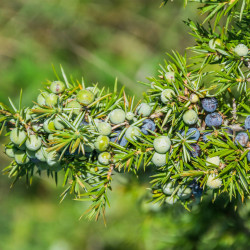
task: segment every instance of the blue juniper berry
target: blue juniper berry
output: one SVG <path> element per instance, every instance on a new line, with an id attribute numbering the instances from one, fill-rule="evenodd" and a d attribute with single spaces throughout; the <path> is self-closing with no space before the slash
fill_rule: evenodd
<path id="1" fill-rule="evenodd" d="M 250 115 L 246 117 L 248 118 L 245 119 L 245 128 L 249 130 L 250 130 Z"/>
<path id="2" fill-rule="evenodd" d="M 212 97 L 207 97 L 201 100 L 201 102 L 202 106 L 205 111 L 210 113 L 214 112 L 217 108 L 218 106 L 218 102 L 216 98 Z"/>
<path id="3" fill-rule="evenodd" d="M 247 155 L 247 158 L 250 163 L 250 150 Z"/>
<path id="4" fill-rule="evenodd" d="M 118 140 L 118 138 L 119 136 L 122 131 L 123 130 L 116 130 L 115 133 L 115 135 L 110 138 L 111 143 L 112 142 L 116 142 L 114 143 L 120 144 L 118 145 L 125 147 L 128 142 L 126 138 L 125 139 L 125 135 L 124 134 L 120 140 Z"/>
<path id="5" fill-rule="evenodd" d="M 198 140 L 200 136 L 200 133 L 198 129 L 196 128 L 189 128 L 186 134 L 186 137 L 190 135 L 191 133 L 195 132 L 192 136 L 187 139 L 194 140 L 198 141 Z M 185 136 L 185 132 L 184 130 L 181 134 L 183 137 Z"/>
<path id="6" fill-rule="evenodd" d="M 245 147 L 247 144 L 249 140 L 248 134 L 245 132 L 241 132 L 237 134 L 235 138 L 235 142 L 237 146 L 239 144 L 243 147 Z"/>
<path id="7" fill-rule="evenodd" d="M 141 132 L 146 135 L 150 134 L 149 133 L 148 129 L 149 130 L 154 131 L 156 128 L 154 121 L 151 120 L 151 119 L 147 119 L 143 121 L 143 125 L 141 127 Z"/>
<path id="8" fill-rule="evenodd" d="M 197 144 L 191 144 L 190 146 L 192 147 L 193 151 L 190 151 L 191 156 L 195 158 L 199 157 L 201 154 L 201 149 L 199 145 Z"/>
<path id="9" fill-rule="evenodd" d="M 216 112 L 208 114 L 205 118 L 205 122 L 208 127 L 218 127 L 222 125 L 222 118 L 220 114 Z"/>

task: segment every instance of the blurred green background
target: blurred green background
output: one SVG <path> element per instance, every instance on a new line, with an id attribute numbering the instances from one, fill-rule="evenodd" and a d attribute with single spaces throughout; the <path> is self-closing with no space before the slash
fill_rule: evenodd
<path id="1" fill-rule="evenodd" d="M 55 79 L 51 64 L 59 71 L 59 64 L 63 66 L 66 73 L 76 79 L 83 77 L 88 84 L 99 82 L 101 86 L 112 86 L 117 76 L 120 86 L 125 85 L 128 92 L 139 96 L 146 89 L 136 81 L 146 81 L 145 77 L 157 74 L 158 64 L 163 62 L 166 53 L 174 49 L 183 53 L 185 47 L 192 44 L 192 38 L 187 35 L 188 31 L 182 21 L 190 17 L 197 20 L 198 14 L 194 4 L 183 10 L 182 1 L 176 1 L 159 10 L 160 0 L 70 0 L 1 0 L 0 5 L 0 101 L 6 103 L 9 95 L 17 102 L 20 89 L 24 90 L 24 105 L 30 105 L 37 95 L 42 82 Z M 200 207 L 195 207 L 191 213 L 178 206 L 160 208 L 145 203 L 147 196 L 147 174 L 139 179 L 129 175 L 118 174 L 111 195 L 111 208 L 107 210 L 107 227 L 104 226 L 103 221 L 93 222 L 78 219 L 86 208 L 87 204 L 73 201 L 69 198 L 59 205 L 59 195 L 63 190 L 59 184 L 57 188 L 53 181 L 44 177 L 34 179 L 32 188 L 27 187 L 23 180 L 10 189 L 11 180 L 4 176 L 0 175 L 0 249 L 7 250 L 17 249 L 22 250 L 62 250 L 81 249 L 94 250 L 145 249 L 149 250 L 162 249 L 250 249 L 250 203 L 240 207 L 236 213 L 231 205 L 224 207 L 223 197 L 213 205 L 208 197 Z M 1 136 L 0 161 L 2 170 L 10 161 L 3 153 L 5 138 Z"/>

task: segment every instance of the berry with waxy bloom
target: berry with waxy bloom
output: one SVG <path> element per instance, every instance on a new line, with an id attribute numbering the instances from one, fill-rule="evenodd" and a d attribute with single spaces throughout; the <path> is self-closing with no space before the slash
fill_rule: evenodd
<path id="1" fill-rule="evenodd" d="M 189 109 L 191 110 L 187 110 L 184 114 L 183 117 L 183 121 L 188 125 L 192 125 L 196 124 L 198 120 L 198 116 L 196 112 L 196 111 L 193 110 L 193 109 Z"/>
<path id="2" fill-rule="evenodd" d="M 248 47 L 244 44 L 239 44 L 235 47 L 234 52 L 239 56 L 247 56 L 248 52 Z"/>
<path id="3" fill-rule="evenodd" d="M 205 118 L 205 122 L 208 127 L 218 127 L 222 125 L 222 122 L 223 120 L 220 114 L 216 112 L 208 114 Z"/>
<path id="4" fill-rule="evenodd" d="M 136 141 L 137 139 L 140 135 L 140 129 L 138 127 L 134 126 L 130 126 L 126 131 L 125 133 L 125 137 L 130 140 L 132 141 Z"/>
<path id="5" fill-rule="evenodd" d="M 9 148 L 6 147 L 5 149 L 5 153 L 8 157 L 13 158 L 15 157 L 15 154 L 17 150 L 15 147 Z"/>
<path id="6" fill-rule="evenodd" d="M 36 150 L 35 157 L 42 162 L 46 162 L 47 155 L 48 153 L 45 147 L 42 146 L 37 152 Z"/>
<path id="7" fill-rule="evenodd" d="M 94 93 L 89 90 L 85 89 L 81 90 L 77 93 L 77 101 L 82 104 L 84 105 L 88 105 L 92 103 L 94 101 L 95 97 Z"/>
<path id="8" fill-rule="evenodd" d="M 45 120 L 45 121 L 43 125 L 43 130 L 44 128 L 45 132 L 49 133 L 53 133 L 56 129 L 54 125 L 54 121 L 49 119 Z"/>
<path id="9" fill-rule="evenodd" d="M 247 157 L 249 163 L 250 161 L 250 150 L 247 154 Z"/>
<path id="10" fill-rule="evenodd" d="M 108 165 L 110 161 L 111 157 L 110 153 L 106 152 L 101 152 L 103 153 L 99 154 L 98 159 L 99 163 L 103 165 Z"/>
<path id="11" fill-rule="evenodd" d="M 27 136 L 25 131 L 15 128 L 11 131 L 10 135 L 10 139 L 14 144 L 19 145 L 25 141 Z"/>
<path id="12" fill-rule="evenodd" d="M 174 192 L 175 188 L 175 184 L 174 186 L 173 182 L 168 182 L 170 183 L 165 184 L 162 188 L 163 193 L 167 195 L 170 195 Z"/>
<path id="13" fill-rule="evenodd" d="M 175 81 L 175 72 L 166 72 L 165 76 L 165 80 L 166 79 L 168 83 L 171 83 Z"/>
<path id="14" fill-rule="evenodd" d="M 183 200 L 186 199 L 190 198 L 190 197 L 192 193 L 192 189 L 188 187 L 180 187 L 177 192 L 178 197 Z"/>
<path id="15" fill-rule="evenodd" d="M 116 130 L 114 134 L 111 138 L 110 141 L 112 142 L 116 142 L 114 143 L 120 144 L 118 145 L 125 147 L 128 142 L 128 141 L 125 137 L 125 135 L 122 136 L 120 140 L 118 140 L 118 138 L 120 134 L 122 131 L 123 130 Z"/>
<path id="16" fill-rule="evenodd" d="M 26 141 L 25 143 L 27 148 L 28 149 L 32 151 L 36 151 L 37 150 L 41 147 L 42 143 L 42 142 L 41 138 L 35 135 L 30 135 Z"/>
<path id="17" fill-rule="evenodd" d="M 160 167 L 166 165 L 166 159 L 167 161 L 166 154 L 160 154 L 156 152 L 155 152 L 151 160 L 152 162 L 155 166 Z"/>
<path id="18" fill-rule="evenodd" d="M 63 93 L 66 87 L 66 86 L 63 82 L 59 81 L 55 81 L 53 82 L 52 82 L 50 86 L 50 90 L 55 94 L 58 94 Z"/>
<path id="19" fill-rule="evenodd" d="M 47 153 L 46 157 L 46 161 L 49 166 L 53 167 L 59 165 L 60 165 L 59 159 L 60 157 L 59 153 L 56 151 L 51 151 Z"/>
<path id="20" fill-rule="evenodd" d="M 124 122 L 125 120 L 126 115 L 125 114 L 124 110 L 120 109 L 115 109 L 111 111 L 109 118 L 111 122 L 111 123 L 116 124 L 120 124 Z"/>
<path id="21" fill-rule="evenodd" d="M 190 102 L 193 103 L 197 103 L 199 100 L 199 96 L 197 94 L 193 93 L 192 93 L 189 98 Z"/>
<path id="22" fill-rule="evenodd" d="M 221 179 L 217 177 L 218 176 L 214 174 L 210 174 L 208 177 L 206 185 L 210 188 L 212 189 L 216 189 L 220 188 L 222 184 L 222 180 Z"/>
<path id="23" fill-rule="evenodd" d="M 250 130 L 250 115 L 246 117 L 245 122 L 245 128 L 249 130 Z"/>
<path id="24" fill-rule="evenodd" d="M 170 205 L 172 205 L 178 201 L 177 197 L 173 196 L 174 197 L 168 196 L 170 197 L 166 197 L 165 202 Z"/>
<path id="25" fill-rule="evenodd" d="M 154 131 L 156 128 L 154 121 L 150 119 L 146 119 L 143 121 L 143 125 L 141 127 L 141 132 L 146 135 L 150 134 L 149 133 L 149 131 L 147 130 Z"/>
<path id="26" fill-rule="evenodd" d="M 210 113 L 214 112 L 217 108 L 218 106 L 218 102 L 216 98 L 214 97 L 207 97 L 201 100 L 202 107 L 205 111 Z"/>
<path id="27" fill-rule="evenodd" d="M 69 113 L 71 112 L 76 115 L 78 115 L 81 111 L 82 107 L 80 103 L 75 100 L 71 101 L 67 103 L 65 108 L 70 110 L 64 112 Z"/>
<path id="28" fill-rule="evenodd" d="M 15 152 L 15 160 L 17 164 L 22 165 L 27 164 L 29 161 L 29 159 L 26 154 L 25 151 L 19 150 Z"/>
<path id="29" fill-rule="evenodd" d="M 239 143 L 242 147 L 246 147 L 248 142 L 249 142 L 249 138 L 247 133 L 245 132 L 241 132 L 237 134 L 235 138 L 235 142 L 237 146 Z"/>
<path id="30" fill-rule="evenodd" d="M 112 130 L 112 128 L 110 124 L 106 122 L 101 122 L 97 124 L 97 126 L 98 130 L 101 135 L 105 135 L 107 136 L 111 134 Z"/>
<path id="31" fill-rule="evenodd" d="M 102 151 L 106 151 L 109 145 L 109 137 L 101 135 L 99 136 L 98 136 L 94 144 L 96 149 L 102 152 Z"/>
<path id="32" fill-rule="evenodd" d="M 207 157 L 206 161 L 206 165 L 209 166 L 212 164 L 215 165 L 219 166 L 220 164 L 220 157 L 218 156 L 214 156 L 216 157 Z"/>
<path id="33" fill-rule="evenodd" d="M 134 119 L 135 115 L 133 112 L 127 112 L 126 117 L 127 120 L 130 121 Z"/>
<path id="34" fill-rule="evenodd" d="M 143 117 L 148 117 L 151 113 L 152 110 L 149 104 L 145 103 L 142 103 L 138 106 L 137 111 L 138 115 L 141 115 Z"/>
<path id="35" fill-rule="evenodd" d="M 171 99 L 172 101 L 172 99 L 175 94 L 175 92 L 171 89 L 166 89 L 162 91 L 161 96 L 161 101 L 165 104 L 167 104 Z"/>
<path id="36" fill-rule="evenodd" d="M 166 153 L 170 149 L 171 145 L 171 141 L 168 136 L 160 136 L 155 138 L 153 143 L 154 147 L 154 149 L 155 149 L 157 153 L 162 154 Z"/>
<path id="37" fill-rule="evenodd" d="M 63 122 L 60 117 L 57 116 L 54 120 L 54 127 L 58 130 L 63 130 L 65 127 L 63 123 Z"/>
<path id="38" fill-rule="evenodd" d="M 221 47 L 222 45 L 222 41 L 218 38 L 214 39 L 211 39 L 209 42 L 209 47 L 213 50 L 214 50 L 218 47 L 216 46 L 219 46 Z"/>
<path id="39" fill-rule="evenodd" d="M 184 136 L 189 137 L 187 136 L 192 135 L 187 139 L 191 140 L 195 140 L 198 141 L 200 136 L 200 133 L 198 129 L 196 128 L 189 128 L 186 134 L 185 135 L 185 131 L 184 130 L 181 134 L 184 138 Z M 193 134 L 193 135 L 190 134 L 194 133 Z"/>
<path id="40" fill-rule="evenodd" d="M 44 91 L 40 93 L 37 98 L 37 103 L 40 105 L 46 105 L 46 103 L 45 98 L 50 94 L 48 92 Z"/>
<path id="41" fill-rule="evenodd" d="M 197 144 L 192 144 L 189 146 L 191 146 L 193 150 L 191 151 L 189 151 L 191 155 L 191 156 L 195 158 L 200 157 L 201 153 L 201 149 L 199 145 Z"/>
<path id="42" fill-rule="evenodd" d="M 56 94 L 52 93 L 48 94 L 45 98 L 45 102 L 47 106 L 56 106 L 58 101 L 58 96 Z"/>

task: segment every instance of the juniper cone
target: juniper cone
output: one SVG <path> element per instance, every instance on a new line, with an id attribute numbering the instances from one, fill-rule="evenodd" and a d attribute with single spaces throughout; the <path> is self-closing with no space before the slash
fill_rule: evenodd
<path id="1" fill-rule="evenodd" d="M 196 40 L 194 45 L 189 48 L 192 59 L 172 51 L 160 69 L 157 77 L 149 77 L 149 82 L 143 83 L 149 87 L 142 100 L 135 103 L 135 98 L 127 95 L 123 87 L 119 92 L 116 82 L 112 93 L 94 84 L 69 80 L 62 68 L 62 78 L 48 81 L 44 89 L 38 93 L 36 104 L 30 107 L 22 107 L 20 97 L 20 104 L 17 108 L 10 99 L 10 107 L 0 102 L 0 112 L 1 132 L 5 132 L 9 140 L 5 147 L 5 154 L 11 158 L 11 164 L 4 169 L 5 173 L 17 180 L 24 176 L 27 181 L 35 175 L 45 171 L 57 181 L 58 170 L 64 173 L 65 190 L 62 196 L 62 200 L 72 192 L 77 200 L 90 200 L 91 204 L 86 215 L 89 218 L 97 218 L 105 213 L 106 206 L 109 202 L 108 190 L 111 190 L 114 170 L 122 174 L 129 171 L 139 175 L 141 169 L 151 168 L 157 173 L 153 175 L 150 183 L 153 196 L 152 201 L 166 206 L 181 203 L 188 211 L 196 204 L 202 201 L 203 196 L 212 194 L 213 200 L 223 193 L 226 205 L 230 201 L 237 207 L 239 202 L 249 198 L 249 165 L 250 157 L 249 128 L 250 105 L 249 70 L 249 36 L 250 32 L 248 6 L 244 1 L 215 1 L 211 3 L 206 1 L 199 7 L 206 16 L 203 24 L 197 24 L 189 19 L 186 23 Z M 220 22 L 222 17 L 226 19 Z M 169 1 L 165 0 L 163 5 Z"/>

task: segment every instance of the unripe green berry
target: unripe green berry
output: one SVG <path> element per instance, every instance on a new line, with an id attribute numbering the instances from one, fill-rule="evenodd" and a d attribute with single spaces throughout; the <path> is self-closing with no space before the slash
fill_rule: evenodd
<path id="1" fill-rule="evenodd" d="M 63 93 L 66 87 L 66 86 L 63 82 L 59 81 L 55 81 L 53 82 L 52 82 L 50 86 L 50 90 L 55 94 L 58 94 Z"/>
<path id="2" fill-rule="evenodd" d="M 170 197 L 166 197 L 165 202 L 170 205 L 172 205 L 177 202 L 178 199 L 175 197 L 168 196 Z"/>
<path id="3" fill-rule="evenodd" d="M 54 125 L 54 121 L 53 120 L 49 120 L 49 119 L 45 121 L 43 125 L 43 127 L 45 131 L 45 132 L 50 133 L 52 133 L 56 130 Z"/>
<path id="4" fill-rule="evenodd" d="M 97 124 L 97 127 L 100 134 L 103 135 L 107 136 L 111 134 L 112 130 L 112 128 L 110 124 L 105 122 L 101 122 Z"/>
<path id="5" fill-rule="evenodd" d="M 28 149 L 26 149 L 26 153 L 29 158 L 36 158 L 35 153 L 36 155 L 36 151 L 32 151 Z"/>
<path id="6" fill-rule="evenodd" d="M 15 128 L 11 131 L 10 135 L 10 139 L 14 144 L 19 145 L 25 141 L 26 137 L 27 136 L 25 131 L 19 130 L 16 128 Z"/>
<path id="7" fill-rule="evenodd" d="M 187 188 L 181 187 L 178 189 L 177 195 L 178 195 L 180 199 L 186 199 L 190 198 L 190 197 L 192 193 L 192 192 L 191 188 Z"/>
<path id="8" fill-rule="evenodd" d="M 57 116 L 54 120 L 54 127 L 58 130 L 63 130 L 65 127 L 60 117 Z"/>
<path id="9" fill-rule="evenodd" d="M 175 92 L 171 89 L 166 89 L 162 91 L 161 96 L 161 101 L 165 104 L 166 104 L 172 99 L 175 94 Z"/>
<path id="10" fill-rule="evenodd" d="M 135 116 L 133 112 L 127 112 L 126 117 L 126 119 L 130 121 L 134 119 Z"/>
<path id="11" fill-rule="evenodd" d="M 109 145 L 109 137 L 101 135 L 97 137 L 95 144 L 94 144 L 96 149 L 102 152 L 102 151 L 106 151 Z"/>
<path id="12" fill-rule="evenodd" d="M 220 47 L 222 46 L 222 41 L 218 38 L 216 39 L 211 39 L 209 42 L 209 47 L 213 50 L 215 50 L 217 46 L 221 46 Z"/>
<path id="13" fill-rule="evenodd" d="M 16 160 L 17 164 L 22 165 L 27 164 L 29 161 L 29 159 L 26 154 L 25 151 L 19 150 L 15 153 L 15 162 Z"/>
<path id="14" fill-rule="evenodd" d="M 27 149 L 32 150 L 30 151 L 35 151 L 39 149 L 41 147 L 42 143 L 42 142 L 41 138 L 36 136 L 37 135 L 30 135 L 28 139 L 27 139 L 25 144 L 26 144 Z"/>
<path id="15" fill-rule="evenodd" d="M 165 184 L 162 188 L 163 193 L 167 195 L 170 195 L 174 192 L 175 188 L 175 187 L 172 182 Z"/>
<path id="16" fill-rule="evenodd" d="M 52 93 L 50 93 L 50 94 L 46 96 L 45 101 L 46 105 L 49 106 L 53 106 L 57 105 L 58 97 L 56 94 Z"/>
<path id="17" fill-rule="evenodd" d="M 152 110 L 149 104 L 145 103 L 142 103 L 138 106 L 137 111 L 138 115 L 141 115 L 143 117 L 148 117 L 151 113 Z"/>
<path id="18" fill-rule="evenodd" d="M 37 99 L 37 103 L 40 105 L 46 105 L 46 103 L 45 99 L 49 94 L 50 93 L 43 91 L 45 92 L 41 92 L 38 96 Z"/>
<path id="19" fill-rule="evenodd" d="M 192 93 L 190 96 L 190 102 L 193 103 L 197 103 L 199 100 L 199 96 L 196 94 Z"/>
<path id="20" fill-rule="evenodd" d="M 112 110 L 109 117 L 110 121 L 114 124 L 119 124 L 124 122 L 125 120 L 125 114 L 124 110 L 120 109 L 115 109 L 113 110 Z"/>
<path id="21" fill-rule="evenodd" d="M 212 164 L 219 166 L 220 164 L 220 157 L 218 156 L 213 157 L 209 158 L 211 157 L 207 157 L 206 162 L 207 160 L 206 165 L 209 166 Z"/>
<path id="22" fill-rule="evenodd" d="M 51 151 L 47 153 L 46 161 L 48 165 L 52 167 L 56 166 L 60 164 L 59 161 L 60 156 L 57 151 Z"/>
<path id="23" fill-rule="evenodd" d="M 239 44 L 235 47 L 234 52 L 239 56 L 247 56 L 248 52 L 248 47 L 246 45 L 242 44 Z"/>
<path id="24" fill-rule="evenodd" d="M 81 111 L 82 106 L 81 105 L 80 103 L 74 100 L 72 101 L 68 103 L 67 102 L 66 108 L 71 110 L 65 112 L 70 113 L 72 109 L 73 114 L 78 115 Z"/>
<path id="25" fill-rule="evenodd" d="M 175 72 L 167 72 L 165 75 L 165 79 L 166 79 L 168 83 L 171 83 L 175 81 Z"/>
<path id="26" fill-rule="evenodd" d="M 151 160 L 154 165 L 158 167 L 160 167 L 166 165 L 166 159 L 167 161 L 166 157 L 166 154 L 160 154 L 156 152 L 155 152 Z"/>
<path id="27" fill-rule="evenodd" d="M 99 154 L 98 159 L 99 163 L 104 165 L 108 165 L 111 158 L 111 157 L 110 153 L 106 152 L 102 152 L 104 153 Z"/>
<path id="28" fill-rule="evenodd" d="M 188 125 L 192 125 L 196 124 L 198 120 L 198 116 L 196 112 L 194 110 L 190 109 L 191 110 L 186 111 L 183 116 L 183 121 Z"/>
<path id="29" fill-rule="evenodd" d="M 140 129 L 138 127 L 134 126 L 130 126 L 126 131 L 125 133 L 125 137 L 132 141 L 136 141 L 137 139 L 138 136 L 139 138 L 140 134 Z"/>
<path id="30" fill-rule="evenodd" d="M 163 154 L 167 152 L 167 150 L 168 152 L 171 146 L 171 142 L 168 136 L 160 136 L 156 138 L 155 137 L 153 144 L 155 149 L 157 153 Z"/>
<path id="31" fill-rule="evenodd" d="M 15 147 L 11 147 L 13 148 L 5 148 L 5 152 L 8 157 L 13 158 L 15 157 L 15 154 L 17 150 Z"/>
<path id="32" fill-rule="evenodd" d="M 47 155 L 48 153 L 45 147 L 41 147 L 35 154 L 35 157 L 39 160 L 43 162 L 46 162 Z"/>
<path id="33" fill-rule="evenodd" d="M 84 105 L 88 105 L 92 103 L 93 102 L 95 98 L 94 93 L 89 90 L 85 89 L 84 90 L 80 90 L 77 95 L 77 101 Z"/>

